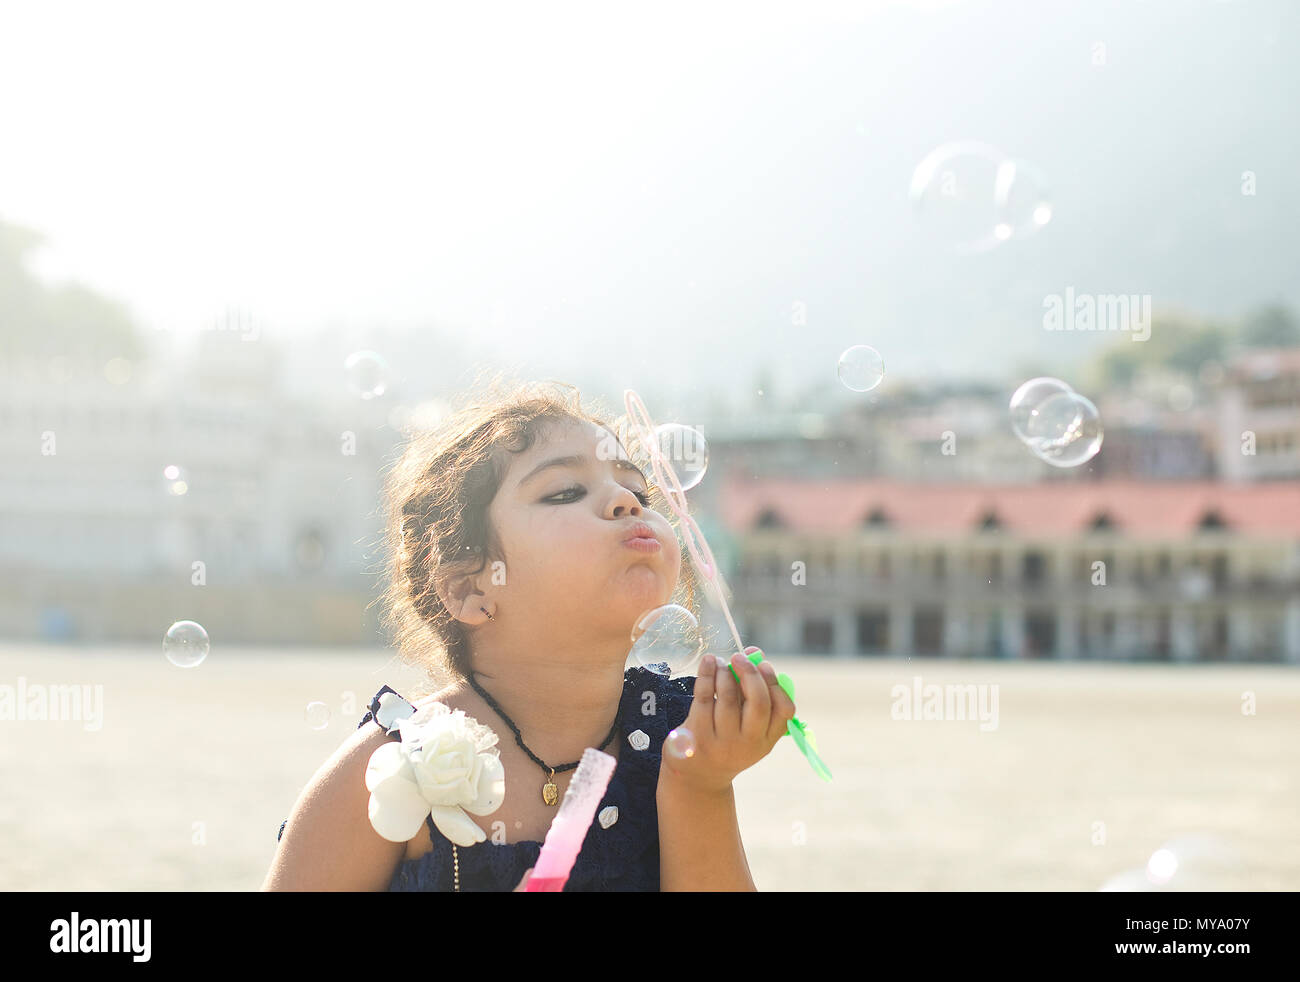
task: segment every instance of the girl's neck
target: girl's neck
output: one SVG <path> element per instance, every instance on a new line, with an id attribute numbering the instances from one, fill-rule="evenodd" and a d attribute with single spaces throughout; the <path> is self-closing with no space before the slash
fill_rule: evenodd
<path id="1" fill-rule="evenodd" d="M 591 663 L 536 658 L 497 660 L 487 653 L 476 653 L 473 660 L 474 681 L 489 695 L 516 726 L 530 751 L 551 766 L 578 760 L 586 747 L 599 747 L 605 740 L 619 709 L 623 693 L 624 661 L 594 667 Z M 482 704 L 475 718 L 496 730 L 502 742 L 514 743 L 514 733 L 467 681 L 460 688 L 459 699 Z"/>

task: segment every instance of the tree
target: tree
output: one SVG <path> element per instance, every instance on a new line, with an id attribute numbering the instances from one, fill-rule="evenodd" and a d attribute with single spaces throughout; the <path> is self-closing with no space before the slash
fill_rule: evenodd
<path id="1" fill-rule="evenodd" d="M 1241 341 L 1247 347 L 1289 347 L 1300 346 L 1300 324 L 1288 307 L 1278 304 L 1257 308 L 1246 317 L 1241 334 Z"/>
<path id="2" fill-rule="evenodd" d="M 1096 355 L 1088 367 L 1090 382 L 1102 388 L 1113 386 L 1126 387 L 1140 374 L 1155 369 L 1166 369 L 1194 377 L 1204 363 L 1223 359 L 1233 340 L 1232 331 L 1220 324 L 1181 312 L 1164 312 L 1153 315 L 1149 336 L 1145 342 L 1135 342 L 1129 335 L 1122 335 Z"/>
<path id="3" fill-rule="evenodd" d="M 101 363 L 116 356 L 138 361 L 144 354 L 143 340 L 124 305 L 75 282 L 48 286 L 30 273 L 29 260 L 45 242 L 45 237 L 33 229 L 0 221 L 0 354 L 9 357 L 62 355 Z"/>

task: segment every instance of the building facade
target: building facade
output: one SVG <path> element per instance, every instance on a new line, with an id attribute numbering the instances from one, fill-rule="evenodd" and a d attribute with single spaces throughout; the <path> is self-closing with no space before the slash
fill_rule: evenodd
<path id="1" fill-rule="evenodd" d="M 721 517 L 735 556 L 728 580 L 743 635 L 766 650 L 856 656 L 868 655 L 1087 659 L 1250 660 L 1300 663 L 1300 481 L 1241 487 L 1207 482 L 1105 482 L 986 487 L 869 481 L 731 480 L 720 494 Z"/>

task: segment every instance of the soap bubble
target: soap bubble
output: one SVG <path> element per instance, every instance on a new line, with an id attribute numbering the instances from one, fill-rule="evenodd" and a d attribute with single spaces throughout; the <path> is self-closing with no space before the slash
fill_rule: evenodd
<path id="1" fill-rule="evenodd" d="M 909 188 L 909 197 L 918 220 L 931 236 L 957 252 L 970 254 L 991 250 L 1011 235 L 1012 228 L 998 229 L 1007 223 L 997 200 L 998 175 L 1007 157 L 995 147 L 975 142 L 957 142 L 942 145 L 931 152 L 915 167 Z"/>
<path id="2" fill-rule="evenodd" d="M 371 350 L 360 350 L 349 355 L 343 364 L 348 385 L 352 392 L 363 399 L 368 400 L 382 395 L 387 389 L 390 373 L 388 364 L 382 356 Z"/>
<path id="3" fill-rule="evenodd" d="M 173 623 L 167 631 L 164 640 L 164 652 L 168 660 L 177 667 L 186 668 L 196 667 L 204 660 L 209 651 L 209 636 L 201 625 L 193 621 L 184 620 Z"/>
<path id="4" fill-rule="evenodd" d="M 708 446 L 704 435 L 697 429 L 681 424 L 670 423 L 656 426 L 655 433 L 661 453 L 671 466 L 683 491 L 689 490 L 699 484 L 705 473 L 708 463 Z"/>
<path id="5" fill-rule="evenodd" d="M 1001 239 L 1015 237 L 1025 238 L 1034 234 L 1051 221 L 1052 209 L 1045 177 L 1039 168 L 1025 160 L 1010 158 L 1003 161 L 998 170 L 995 192 L 1000 218 L 994 232 Z"/>
<path id="6" fill-rule="evenodd" d="M 840 380 L 846 387 L 854 391 L 864 392 L 873 389 L 880 384 L 884 376 L 883 359 L 877 350 L 867 345 L 855 345 L 845 350 L 838 360 L 837 373 Z"/>
<path id="7" fill-rule="evenodd" d="M 696 751 L 695 739 L 691 731 L 683 726 L 670 731 L 665 739 L 663 747 L 664 753 L 672 758 L 680 760 L 692 757 Z"/>
<path id="8" fill-rule="evenodd" d="M 660 674 L 673 676 L 694 674 L 701 657 L 703 645 L 698 622 L 690 610 L 678 604 L 668 604 L 650 610 L 639 618 L 631 636 L 633 643 L 628 662 Z"/>
<path id="9" fill-rule="evenodd" d="M 182 468 L 174 464 L 170 464 L 163 468 L 164 489 L 169 495 L 178 497 L 186 494 L 189 488 L 189 482 L 188 473 Z"/>
<path id="10" fill-rule="evenodd" d="M 1226 884 L 1234 877 L 1240 875 L 1242 866 L 1240 854 L 1227 840 L 1214 833 L 1197 833 L 1174 838 L 1165 842 L 1154 852 L 1147 865 L 1146 872 L 1151 882 L 1182 890 L 1212 890 L 1231 889 Z"/>
<path id="11" fill-rule="evenodd" d="M 1036 377 L 1022 384 L 1015 392 L 1011 398 L 1009 409 L 1013 429 L 1019 439 L 1027 442 L 1030 438 L 1028 426 L 1042 403 L 1053 396 L 1073 391 L 1069 385 L 1059 379 L 1048 377 Z"/>
<path id="12" fill-rule="evenodd" d="M 324 702 L 314 701 L 307 704 L 305 711 L 305 720 L 312 729 L 319 730 L 326 728 L 330 720 L 330 712 L 328 707 Z"/>
<path id="13" fill-rule="evenodd" d="M 1100 891 L 1111 892 L 1195 891 L 1199 892 L 1235 889 L 1242 872 L 1242 864 L 1239 852 L 1225 840 L 1215 834 L 1194 834 L 1175 838 L 1164 843 L 1151 854 L 1144 867 L 1126 870 L 1110 878 L 1100 887 Z"/>
<path id="14" fill-rule="evenodd" d="M 1176 873 L 1178 866 L 1178 859 L 1172 851 L 1162 848 L 1153 853 L 1146 866 L 1146 874 L 1149 881 L 1154 884 L 1162 885 L 1168 882 Z"/>
<path id="15" fill-rule="evenodd" d="M 1103 434 L 1099 413 L 1095 405 L 1080 393 L 1070 392 L 1052 396 L 1039 405 L 1029 421 L 1027 444 L 1036 455 L 1048 463 L 1058 467 L 1076 466 L 1094 457 L 1100 448 Z"/>

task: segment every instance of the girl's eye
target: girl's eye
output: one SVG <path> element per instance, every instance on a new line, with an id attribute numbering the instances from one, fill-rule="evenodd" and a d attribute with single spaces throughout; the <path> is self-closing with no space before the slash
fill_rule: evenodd
<path id="1" fill-rule="evenodd" d="M 579 493 L 584 490 L 579 486 L 573 486 L 543 500 L 549 501 L 564 495 Z M 650 506 L 650 496 L 648 492 L 632 491 L 644 508 Z"/>

